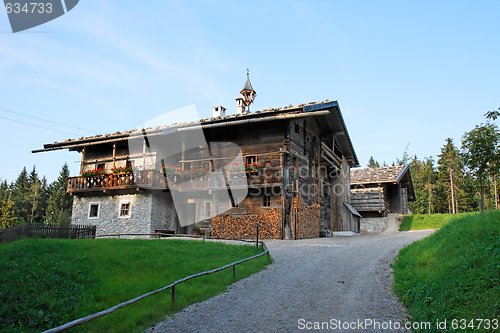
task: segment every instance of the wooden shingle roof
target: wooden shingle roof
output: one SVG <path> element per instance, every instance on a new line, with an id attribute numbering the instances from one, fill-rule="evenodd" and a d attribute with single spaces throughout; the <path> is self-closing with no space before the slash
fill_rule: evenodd
<path id="1" fill-rule="evenodd" d="M 354 185 L 377 184 L 388 183 L 397 183 L 401 181 L 406 172 L 409 172 L 407 165 L 396 165 L 398 166 L 393 166 L 374 168 L 359 168 L 351 169 L 351 184 Z"/>
<path id="2" fill-rule="evenodd" d="M 31 152 L 35 153 L 44 152 L 62 149 L 67 149 L 75 151 L 81 151 L 84 146 L 113 142 L 126 141 L 133 137 L 138 137 L 142 138 L 145 134 L 150 135 L 157 134 L 159 135 L 192 128 L 199 129 L 232 126 L 258 119 L 265 121 L 280 120 L 288 119 L 298 116 L 305 116 L 314 115 L 316 111 L 320 112 L 323 111 L 326 119 L 318 122 L 323 131 L 336 134 L 336 142 L 351 166 L 359 166 L 359 161 L 357 157 L 345 123 L 337 101 L 326 100 L 322 102 L 312 102 L 300 104 L 296 106 L 290 105 L 279 108 L 269 108 L 258 111 L 240 114 L 236 113 L 227 115 L 223 117 L 214 117 L 201 119 L 197 121 L 166 124 L 154 127 L 149 127 L 116 132 L 109 134 L 98 135 L 69 139 L 63 141 L 44 144 L 42 149 L 36 149 Z"/>

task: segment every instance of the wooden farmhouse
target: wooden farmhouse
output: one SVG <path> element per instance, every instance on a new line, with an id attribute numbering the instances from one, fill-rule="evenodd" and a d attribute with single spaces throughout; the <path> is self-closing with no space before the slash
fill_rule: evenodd
<path id="1" fill-rule="evenodd" d="M 214 108 L 212 117 L 189 123 L 167 124 L 156 127 L 74 139 L 48 144 L 36 152 L 64 149 L 80 152 L 82 156 L 80 174 L 68 179 L 68 192 L 74 197 L 72 219 L 73 224 L 95 224 L 98 235 L 115 234 L 147 234 L 159 231 L 180 234 L 210 231 L 211 237 L 231 239 L 255 238 L 258 223 L 260 237 L 270 239 L 297 239 L 315 237 L 334 231 L 346 231 L 359 232 L 359 218 L 350 203 L 350 168 L 359 164 L 337 101 L 328 101 L 250 112 L 249 106 L 256 95 L 248 78 L 237 100 L 237 111 L 233 114 L 226 114 L 226 109 L 220 105 Z M 203 134 L 207 144 L 193 145 L 186 142 L 197 135 L 195 129 Z M 162 154 L 163 145 L 180 148 L 173 154 Z M 188 220 L 196 223 L 180 223 Z"/>
<path id="2" fill-rule="evenodd" d="M 357 211 L 361 213 L 363 217 L 371 217 L 385 215 L 392 213 L 408 214 L 408 201 L 415 201 L 415 195 L 410 171 L 408 165 L 399 165 L 393 166 L 374 168 L 357 168 L 351 170 L 351 182 L 352 204 Z"/>

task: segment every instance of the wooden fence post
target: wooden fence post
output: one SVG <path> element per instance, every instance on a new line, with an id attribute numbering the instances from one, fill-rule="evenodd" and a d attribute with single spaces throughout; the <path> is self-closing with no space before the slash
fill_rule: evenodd
<path id="1" fill-rule="evenodd" d="M 175 305 L 176 299 L 176 285 L 174 284 L 171 288 L 171 293 L 172 293 L 171 297 L 172 301 L 172 305 Z"/>
<path id="2" fill-rule="evenodd" d="M 256 247 L 259 247 L 259 224 L 257 224 L 256 227 Z"/>

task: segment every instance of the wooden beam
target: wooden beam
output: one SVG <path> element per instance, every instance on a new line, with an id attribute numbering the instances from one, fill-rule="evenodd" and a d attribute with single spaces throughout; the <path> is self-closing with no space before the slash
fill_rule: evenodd
<path id="1" fill-rule="evenodd" d="M 116 143 L 113 143 L 112 159 L 113 163 L 113 168 L 117 167 L 116 166 L 115 164 L 116 160 Z"/>

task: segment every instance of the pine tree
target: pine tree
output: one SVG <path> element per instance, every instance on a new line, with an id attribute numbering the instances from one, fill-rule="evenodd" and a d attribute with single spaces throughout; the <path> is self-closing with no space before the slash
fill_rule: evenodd
<path id="1" fill-rule="evenodd" d="M 10 192 L 8 196 L 6 199 L 4 199 L 1 205 L 0 212 L 0 229 L 3 229 L 15 226 L 16 224 L 16 219 L 14 211 L 14 203 L 12 200 L 12 196 Z"/>
<path id="2" fill-rule="evenodd" d="M 25 166 L 12 186 L 12 200 L 14 204 L 14 213 L 20 224 L 21 223 L 25 223 L 29 221 L 30 209 L 30 205 L 29 194 L 30 188 L 28 180 L 28 175 Z"/>
<path id="3" fill-rule="evenodd" d="M 415 157 L 411 162 L 410 167 L 416 197 L 416 201 L 409 204 L 409 207 L 412 212 L 422 214 L 430 214 L 435 212 L 435 191 L 437 175 L 434 166 L 434 161 L 431 157 L 425 158 L 422 162 Z"/>
<path id="4" fill-rule="evenodd" d="M 441 150 L 438 161 L 438 176 L 436 190 L 436 211 L 443 213 L 447 212 L 452 213 L 456 213 L 463 208 L 458 205 L 460 196 L 463 196 L 462 190 L 463 176 L 461 159 L 457 150 L 451 138 L 447 138 L 445 143 Z"/>
<path id="5" fill-rule="evenodd" d="M 47 180 L 45 176 L 43 176 L 40 183 L 41 185 L 41 190 L 39 198 L 39 221 L 37 222 L 43 223 L 45 214 L 47 209 L 48 202 L 49 196 L 49 191 L 47 183 Z"/>
<path id="6" fill-rule="evenodd" d="M 34 165 L 33 168 L 28 178 L 29 193 L 28 191 L 29 208 L 30 208 L 28 221 L 31 223 L 39 223 L 43 222 L 42 218 L 45 208 L 41 200 L 44 194 L 43 192 L 45 191 L 44 185 L 40 179 Z"/>
<path id="7" fill-rule="evenodd" d="M 10 192 L 9 187 L 9 186 L 6 180 L 4 180 L 0 182 L 0 208 L 6 198 L 8 197 Z"/>
<path id="8" fill-rule="evenodd" d="M 398 165 L 405 165 L 411 162 L 411 158 L 409 154 L 409 147 L 410 143 L 408 143 L 405 147 L 404 151 L 402 155 L 401 159 L 397 158 L 395 164 L 393 161 L 393 166 Z"/>
<path id="9" fill-rule="evenodd" d="M 376 168 L 380 167 L 380 166 L 379 162 L 375 160 L 373 156 L 370 156 L 370 158 L 368 162 L 368 165 L 366 165 L 370 168 Z"/>
<path id="10" fill-rule="evenodd" d="M 4 180 L 0 182 L 0 212 L 2 208 L 10 194 L 10 189 L 8 184 L 6 180 Z"/>
<path id="11" fill-rule="evenodd" d="M 72 198 L 67 192 L 67 185 L 69 174 L 69 169 L 66 163 L 64 164 L 60 172 L 58 179 L 50 185 L 49 191 L 50 195 L 48 201 L 45 217 L 45 222 L 51 224 L 68 224 L 71 222 Z"/>

